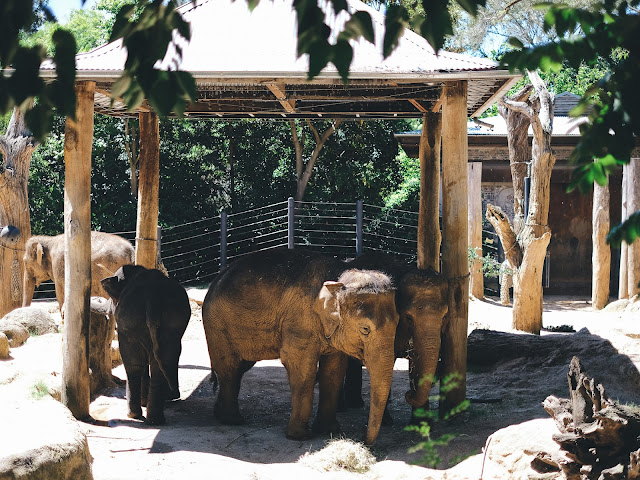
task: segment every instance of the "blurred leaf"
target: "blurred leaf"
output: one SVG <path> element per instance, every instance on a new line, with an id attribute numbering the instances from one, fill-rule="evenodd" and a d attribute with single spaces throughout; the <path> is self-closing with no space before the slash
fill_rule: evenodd
<path id="1" fill-rule="evenodd" d="M 371 17 L 368 12 L 360 11 L 354 13 L 348 21 L 346 22 L 343 30 L 337 38 L 345 40 L 357 39 L 362 36 L 371 43 L 375 43 L 374 31 Z"/>
<path id="2" fill-rule="evenodd" d="M 610 232 L 607 236 L 607 242 L 617 248 L 624 241 L 628 244 L 630 244 L 640 237 L 640 211 L 638 211 L 629 216 L 629 218 L 620 224 L 612 228 Z"/>
<path id="3" fill-rule="evenodd" d="M 383 57 L 387 58 L 397 46 L 399 40 L 408 24 L 408 14 L 405 8 L 399 5 L 392 5 L 387 9 L 387 13 L 385 19 L 385 35 L 383 41 Z"/>

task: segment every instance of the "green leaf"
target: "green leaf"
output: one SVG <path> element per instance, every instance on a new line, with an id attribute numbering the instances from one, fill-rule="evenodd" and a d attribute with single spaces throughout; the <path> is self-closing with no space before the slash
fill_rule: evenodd
<path id="1" fill-rule="evenodd" d="M 112 100 L 116 99 L 123 96 L 124 94 L 129 88 L 132 82 L 132 78 L 125 72 L 113 83 L 111 90 L 111 96 Z"/>
<path id="2" fill-rule="evenodd" d="M 339 40 L 334 47 L 332 61 L 336 67 L 342 79 L 343 83 L 348 83 L 349 69 L 353 56 L 353 50 L 350 44 L 345 40 Z"/>
<path id="3" fill-rule="evenodd" d="M 253 11 L 258 5 L 260 1 L 261 0 L 247 0 L 247 3 L 250 11 Z"/>
<path id="4" fill-rule="evenodd" d="M 385 19 L 385 33 L 383 41 L 383 57 L 387 58 L 397 46 L 400 38 L 404 32 L 404 30 L 408 25 L 408 14 L 405 8 L 399 5 L 392 5 L 387 9 L 387 13 Z"/>
<path id="5" fill-rule="evenodd" d="M 610 232 L 607 236 L 607 242 L 617 248 L 624 240 L 627 244 L 630 244 L 640 237 L 640 210 L 630 215 L 627 220 L 612 228 Z"/>
<path id="6" fill-rule="evenodd" d="M 515 48 L 522 49 L 524 48 L 524 44 L 518 39 L 515 37 L 509 37 L 508 42 L 508 44 L 514 47 Z"/>
<path id="7" fill-rule="evenodd" d="M 353 14 L 350 19 L 346 22 L 343 30 L 337 38 L 345 40 L 357 39 L 362 36 L 371 43 L 375 43 L 375 36 L 371 17 L 368 12 L 358 11 Z"/>
<path id="8" fill-rule="evenodd" d="M 477 16 L 478 6 L 485 6 L 487 0 L 456 0 L 459 5 L 468 13 L 474 17 Z"/>

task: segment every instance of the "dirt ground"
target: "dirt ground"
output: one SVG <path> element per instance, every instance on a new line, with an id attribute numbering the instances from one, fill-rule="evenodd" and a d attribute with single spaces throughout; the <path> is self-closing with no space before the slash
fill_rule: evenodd
<path id="1" fill-rule="evenodd" d="M 92 417 L 109 422 L 108 428 L 82 424 L 94 459 L 93 472 L 96 479 L 216 478 L 222 473 L 228 478 L 251 479 L 292 478 L 296 476 L 315 477 L 296 462 L 300 456 L 323 448 L 329 437 L 317 437 L 305 442 L 287 440 L 284 431 L 290 410 L 289 388 L 285 370 L 277 360 L 260 362 L 244 376 L 239 403 L 247 422 L 241 426 L 223 426 L 213 418 L 214 393 L 210 381 L 209 360 L 199 308 L 195 308 L 184 339 L 179 373 L 181 399 L 166 407 L 167 424 L 158 428 L 127 418 L 124 387 L 108 390 L 93 400 L 91 410 Z M 499 305 L 495 299 L 470 301 L 469 328 L 469 370 L 467 376 L 467 393 L 472 402 L 467 412 L 449 421 L 435 424 L 433 434 L 456 433 L 457 437 L 447 446 L 440 449 L 442 460 L 438 468 L 445 469 L 465 457 L 480 453 L 489 435 L 501 428 L 536 418 L 549 418 L 540 403 L 549 395 L 568 397 L 566 374 L 571 357 L 578 354 L 589 374 L 602 383 L 611 397 L 620 401 L 640 403 L 640 314 L 625 312 L 593 312 L 587 299 L 550 297 L 545 299 L 543 322 L 545 328 L 564 325 L 572 326 L 576 333 L 558 333 L 545 330 L 540 337 L 532 337 L 531 348 L 505 352 L 496 351 L 493 345 L 476 341 L 481 329 L 499 331 L 509 335 L 523 335 L 510 330 L 511 308 Z M 403 397 L 408 385 L 406 360 L 397 360 L 394 374 L 390 404 L 394 425 L 383 427 L 373 451 L 381 466 L 371 478 L 430 478 L 430 470 L 409 465 L 420 460 L 421 453 L 407 453 L 421 438 L 416 434 L 404 431 L 411 413 Z M 361 440 L 365 431 L 367 407 L 339 413 L 344 437 Z M 356 478 L 357 474 L 318 473 L 325 478 Z M 118 367 L 113 372 L 124 380 L 124 368 Z M 367 376 L 365 372 L 365 404 L 368 400 Z"/>

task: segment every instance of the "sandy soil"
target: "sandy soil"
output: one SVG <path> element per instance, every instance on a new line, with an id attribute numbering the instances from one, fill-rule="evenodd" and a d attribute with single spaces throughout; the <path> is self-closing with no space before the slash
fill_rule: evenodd
<path id="1" fill-rule="evenodd" d="M 256 479 L 328 476 L 294 463 L 305 453 L 322 449 L 329 439 L 321 436 L 304 442 L 286 440 L 284 432 L 290 409 L 289 389 L 285 370 L 278 361 L 259 362 L 243 379 L 240 402 L 247 423 L 241 426 L 223 426 L 213 419 L 214 394 L 210 380 L 209 360 L 199 309 L 195 309 L 183 341 L 183 352 L 180 362 L 180 382 L 181 400 L 169 404 L 166 410 L 167 424 L 157 429 L 127 418 L 123 387 L 109 390 L 93 400 L 90 410 L 95 419 L 108 421 L 109 427 L 84 425 L 94 463 L 93 470 L 96 479 L 214 478 L 224 473 L 227 478 Z M 468 365 L 467 390 L 472 403 L 468 411 L 448 422 L 436 423 L 433 434 L 454 433 L 458 435 L 449 446 L 440 449 L 442 470 L 467 456 L 479 453 L 490 435 L 498 429 L 536 418 L 548 418 L 540 403 L 550 394 L 567 397 L 566 373 L 571 355 L 579 355 L 589 374 L 604 384 L 610 396 L 624 402 L 640 403 L 640 313 L 593 312 L 586 299 L 545 298 L 544 327 L 571 325 L 577 333 L 543 332 L 539 341 L 550 342 L 552 354 L 541 358 L 536 346 L 490 360 Z M 404 430 L 411 413 L 403 398 L 408 385 L 406 360 L 397 360 L 392 387 L 391 410 L 395 425 L 383 428 L 373 450 L 379 464 L 367 475 L 371 478 L 428 478 L 433 474 L 424 468 L 408 466 L 420 460 L 420 453 L 407 453 L 421 438 Z M 488 329 L 521 335 L 510 330 L 511 310 L 490 299 L 470 302 L 470 360 L 493 347 L 474 343 L 474 329 Z M 344 437 L 363 439 L 367 413 L 367 407 L 338 414 Z M 15 362 L 27 356 L 19 351 L 43 339 L 35 338 L 15 351 Z M 357 478 L 358 474 L 330 473 L 330 478 Z M 47 368 L 49 374 L 61 371 L 54 361 Z M 124 369 L 120 367 L 113 372 L 124 379 Z"/>

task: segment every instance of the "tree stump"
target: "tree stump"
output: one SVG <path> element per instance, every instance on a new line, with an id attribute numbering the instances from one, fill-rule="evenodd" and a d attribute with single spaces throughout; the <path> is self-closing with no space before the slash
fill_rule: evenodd
<path id="1" fill-rule="evenodd" d="M 559 399 L 550 395 L 543 403 L 544 408 L 553 418 L 560 432 L 552 437 L 565 452 L 567 460 L 559 465 L 568 480 L 605 480 L 640 479 L 640 409 L 618 404 L 608 398 L 602 385 L 597 383 L 584 372 L 578 356 L 572 358 L 568 375 L 570 399 Z"/>

